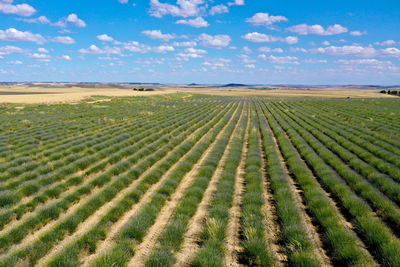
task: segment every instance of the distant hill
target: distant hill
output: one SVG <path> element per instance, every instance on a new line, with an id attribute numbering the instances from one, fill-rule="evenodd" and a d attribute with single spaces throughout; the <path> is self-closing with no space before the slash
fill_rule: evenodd
<path id="1" fill-rule="evenodd" d="M 231 84 L 227 84 L 220 87 L 247 87 L 248 85 L 243 84 L 229 83 Z"/>

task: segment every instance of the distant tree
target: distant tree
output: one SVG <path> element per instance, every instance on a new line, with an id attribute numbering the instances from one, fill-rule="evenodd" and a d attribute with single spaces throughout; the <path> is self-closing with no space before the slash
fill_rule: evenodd
<path id="1" fill-rule="evenodd" d="M 385 94 L 387 93 L 386 90 L 381 90 L 380 93 Z"/>

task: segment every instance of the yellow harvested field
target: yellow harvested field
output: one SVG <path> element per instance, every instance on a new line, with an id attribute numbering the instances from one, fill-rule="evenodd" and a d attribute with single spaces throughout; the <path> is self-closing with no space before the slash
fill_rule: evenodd
<path id="1" fill-rule="evenodd" d="M 95 88 L 80 88 L 76 87 L 68 88 L 51 88 L 29 87 L 0 87 L 0 103 L 16 103 L 27 104 L 50 103 L 71 103 L 78 102 L 85 99 L 89 99 L 90 97 L 99 95 L 113 97 L 136 96 L 151 96 L 170 93 L 174 91 L 149 91 L 143 92 L 126 89 L 107 88 L 103 89 Z"/>

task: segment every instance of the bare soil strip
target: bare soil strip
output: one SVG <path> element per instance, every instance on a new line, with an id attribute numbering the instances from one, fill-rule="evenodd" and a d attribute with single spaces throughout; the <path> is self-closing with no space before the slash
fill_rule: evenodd
<path id="1" fill-rule="evenodd" d="M 319 261 L 324 266 L 332 266 L 330 259 L 325 251 L 323 243 L 319 234 L 318 227 L 312 223 L 312 219 L 307 212 L 307 208 L 305 204 L 305 201 L 302 196 L 303 192 L 300 187 L 293 179 L 286 165 L 286 162 L 279 148 L 278 143 L 274 134 L 270 128 L 267 130 L 270 131 L 275 145 L 275 149 L 277 153 L 282 167 L 288 178 L 288 183 L 290 187 L 296 205 L 300 211 L 300 215 L 304 226 L 306 227 L 308 236 L 309 238 L 314 244 L 315 251 L 314 252 Z M 265 118 L 267 122 L 268 126 L 269 126 L 268 120 Z"/>
<path id="2" fill-rule="evenodd" d="M 230 216 L 227 227 L 225 248 L 226 246 L 225 260 L 226 266 L 233 267 L 238 267 L 243 266 L 239 263 L 238 258 L 239 258 L 238 253 L 242 252 L 242 248 L 240 245 L 240 233 L 239 235 L 240 228 L 241 206 L 244 189 L 245 179 L 245 164 L 248 151 L 248 141 L 250 120 L 248 117 L 248 120 L 246 130 L 242 151 L 241 160 L 236 173 L 235 190 L 232 206 L 229 211 Z"/>
<path id="3" fill-rule="evenodd" d="M 150 252 L 152 248 L 151 244 L 157 241 L 157 240 L 174 209 L 179 202 L 187 188 L 191 185 L 193 179 L 197 173 L 205 159 L 206 159 L 215 143 L 215 141 L 205 152 L 200 159 L 198 163 L 196 163 L 191 171 L 185 175 L 175 193 L 171 197 L 171 199 L 161 211 L 159 216 L 154 225 L 149 230 L 142 243 L 135 248 L 135 255 L 131 262 L 141 253 L 146 256 Z M 157 185 L 146 192 L 141 201 L 132 209 L 123 216 L 117 223 L 112 226 L 107 238 L 99 245 L 96 253 L 84 258 L 82 264 L 84 266 L 89 266 L 93 261 L 95 259 L 110 248 L 118 234 L 123 227 L 143 206 L 149 202 L 153 194 L 157 191 L 164 181 L 175 168 L 184 159 L 184 155 L 180 160 L 171 167 L 163 176 L 163 177 Z M 198 141 L 200 142 L 208 135 L 205 135 Z M 221 132 L 222 133 L 229 123 L 229 121 Z M 193 150 L 197 146 L 194 146 L 188 153 Z M 216 139 L 218 139 L 221 134 L 219 134 Z M 146 253 L 140 252 L 142 251 L 146 251 Z M 137 262 L 134 266 L 138 266 Z"/>
<path id="4" fill-rule="evenodd" d="M 236 133 L 239 126 L 239 123 L 242 119 L 244 112 L 244 108 L 242 108 L 241 115 L 237 122 L 234 130 L 231 135 L 223 155 L 219 162 L 217 167 L 206 190 L 195 214 L 189 222 L 187 229 L 188 229 L 184 236 L 184 239 L 181 250 L 176 254 L 176 262 L 174 266 L 180 267 L 181 266 L 188 266 L 191 260 L 198 250 L 200 245 L 198 245 L 201 240 L 201 236 L 208 212 L 214 196 L 217 190 L 217 187 L 225 165 L 225 163 L 230 152 L 234 137 Z"/>

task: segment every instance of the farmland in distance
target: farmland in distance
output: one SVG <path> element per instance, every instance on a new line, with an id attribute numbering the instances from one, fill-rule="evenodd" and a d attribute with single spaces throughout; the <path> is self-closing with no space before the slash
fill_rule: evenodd
<path id="1" fill-rule="evenodd" d="M 0 104 L 0 266 L 400 266 L 400 103 L 398 97 L 384 99 L 306 98 L 301 97 L 202 95 L 185 92 L 150 96 L 110 97 L 105 101 L 98 97 L 72 104 Z"/>

